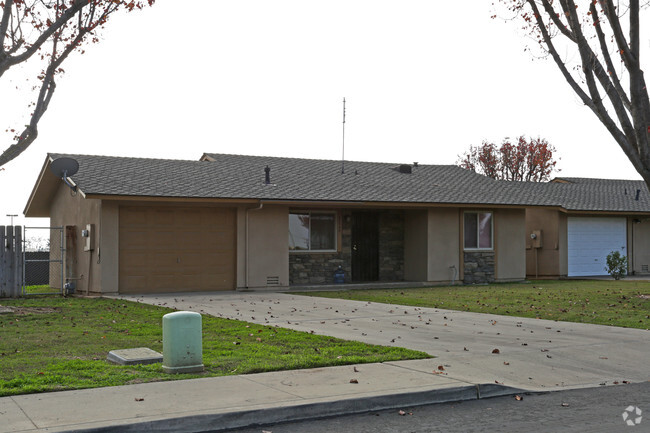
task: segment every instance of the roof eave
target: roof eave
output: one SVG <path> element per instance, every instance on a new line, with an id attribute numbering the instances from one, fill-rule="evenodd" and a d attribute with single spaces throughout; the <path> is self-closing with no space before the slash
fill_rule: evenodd
<path id="1" fill-rule="evenodd" d="M 49 167 L 53 159 L 51 157 L 49 153 L 45 159 L 37 180 L 31 192 L 23 212 L 26 217 L 49 217 L 49 207 L 55 188 L 52 188 L 53 180 L 57 178 L 50 172 Z M 47 188 L 47 193 L 43 190 Z"/>

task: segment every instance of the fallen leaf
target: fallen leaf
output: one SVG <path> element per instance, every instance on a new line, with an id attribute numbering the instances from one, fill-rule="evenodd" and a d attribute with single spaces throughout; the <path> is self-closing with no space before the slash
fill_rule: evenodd
<path id="1" fill-rule="evenodd" d="M 502 363 L 505 365 L 510 365 L 510 363 L 505 361 Z"/>
<path id="2" fill-rule="evenodd" d="M 351 379 L 349 383 L 357 384 L 359 383 L 357 379 Z"/>
<path id="3" fill-rule="evenodd" d="M 355 372 L 359 372 L 360 371 L 356 368 L 358 367 L 353 367 L 353 371 Z"/>
<path id="4" fill-rule="evenodd" d="M 437 368 L 438 370 L 442 371 L 446 370 L 445 369 L 443 365 L 439 365 Z"/>
<path id="5" fill-rule="evenodd" d="M 492 353 L 495 354 L 499 354 L 500 352 L 500 350 L 496 348 L 494 349 L 493 349 Z"/>
<path id="6" fill-rule="evenodd" d="M 561 406 L 564 407 L 569 407 L 569 404 L 567 403 L 562 403 Z"/>
<path id="7" fill-rule="evenodd" d="M 144 401 L 144 398 L 135 398 L 134 400 L 138 402 Z"/>
<path id="8" fill-rule="evenodd" d="M 469 351 L 465 346 L 463 350 L 465 351 Z"/>
<path id="9" fill-rule="evenodd" d="M 519 395 L 515 395 L 515 400 L 519 401 L 523 400 L 523 397 Z"/>
<path id="10" fill-rule="evenodd" d="M 406 414 L 406 412 L 402 410 L 401 410 L 397 413 L 401 416 L 405 416 Z"/>

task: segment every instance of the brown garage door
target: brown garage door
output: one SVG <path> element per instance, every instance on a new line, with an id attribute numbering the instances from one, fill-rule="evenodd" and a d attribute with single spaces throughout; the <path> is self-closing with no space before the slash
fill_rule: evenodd
<path id="1" fill-rule="evenodd" d="M 235 210 L 218 208 L 121 207 L 119 214 L 119 285 L 121 293 L 145 293 L 150 292 L 233 290 L 235 286 Z"/>

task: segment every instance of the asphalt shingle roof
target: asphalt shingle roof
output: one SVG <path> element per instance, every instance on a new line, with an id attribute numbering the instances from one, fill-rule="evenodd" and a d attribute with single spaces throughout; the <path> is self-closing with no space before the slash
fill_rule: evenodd
<path id="1" fill-rule="evenodd" d="M 650 212 L 650 195 L 645 182 L 632 180 L 619 180 L 584 178 L 567 178 L 557 178 L 554 182 L 544 183 L 521 182 L 518 186 L 523 191 L 528 191 L 532 194 L 543 194 L 547 199 L 568 210 L 577 211 L 643 212 Z"/>
<path id="2" fill-rule="evenodd" d="M 573 210 L 639 211 L 650 212 L 650 196 L 643 182 L 564 178 L 568 183 L 534 183 L 497 181 L 452 165 L 417 165 L 410 174 L 398 172 L 399 164 L 350 161 L 345 161 L 345 173 L 341 174 L 341 161 L 220 154 L 205 154 L 215 161 L 199 161 L 79 155 L 49 154 L 54 159 L 65 156 L 79 161 L 79 171 L 71 178 L 85 194 L 190 198 L 261 199 L 269 200 L 422 203 L 493 205 L 525 205 L 560 206 Z M 270 168 L 271 185 L 265 184 L 265 166 Z M 634 200 L 637 189 L 641 189 L 640 200 Z"/>

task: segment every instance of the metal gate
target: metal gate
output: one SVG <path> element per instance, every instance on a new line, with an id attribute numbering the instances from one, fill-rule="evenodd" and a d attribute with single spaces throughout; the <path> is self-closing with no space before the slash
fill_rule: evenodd
<path id="1" fill-rule="evenodd" d="M 64 270 L 65 242 L 63 227 L 25 227 L 23 237 L 23 262 L 22 295 L 51 294 L 64 294 L 65 274 Z"/>

